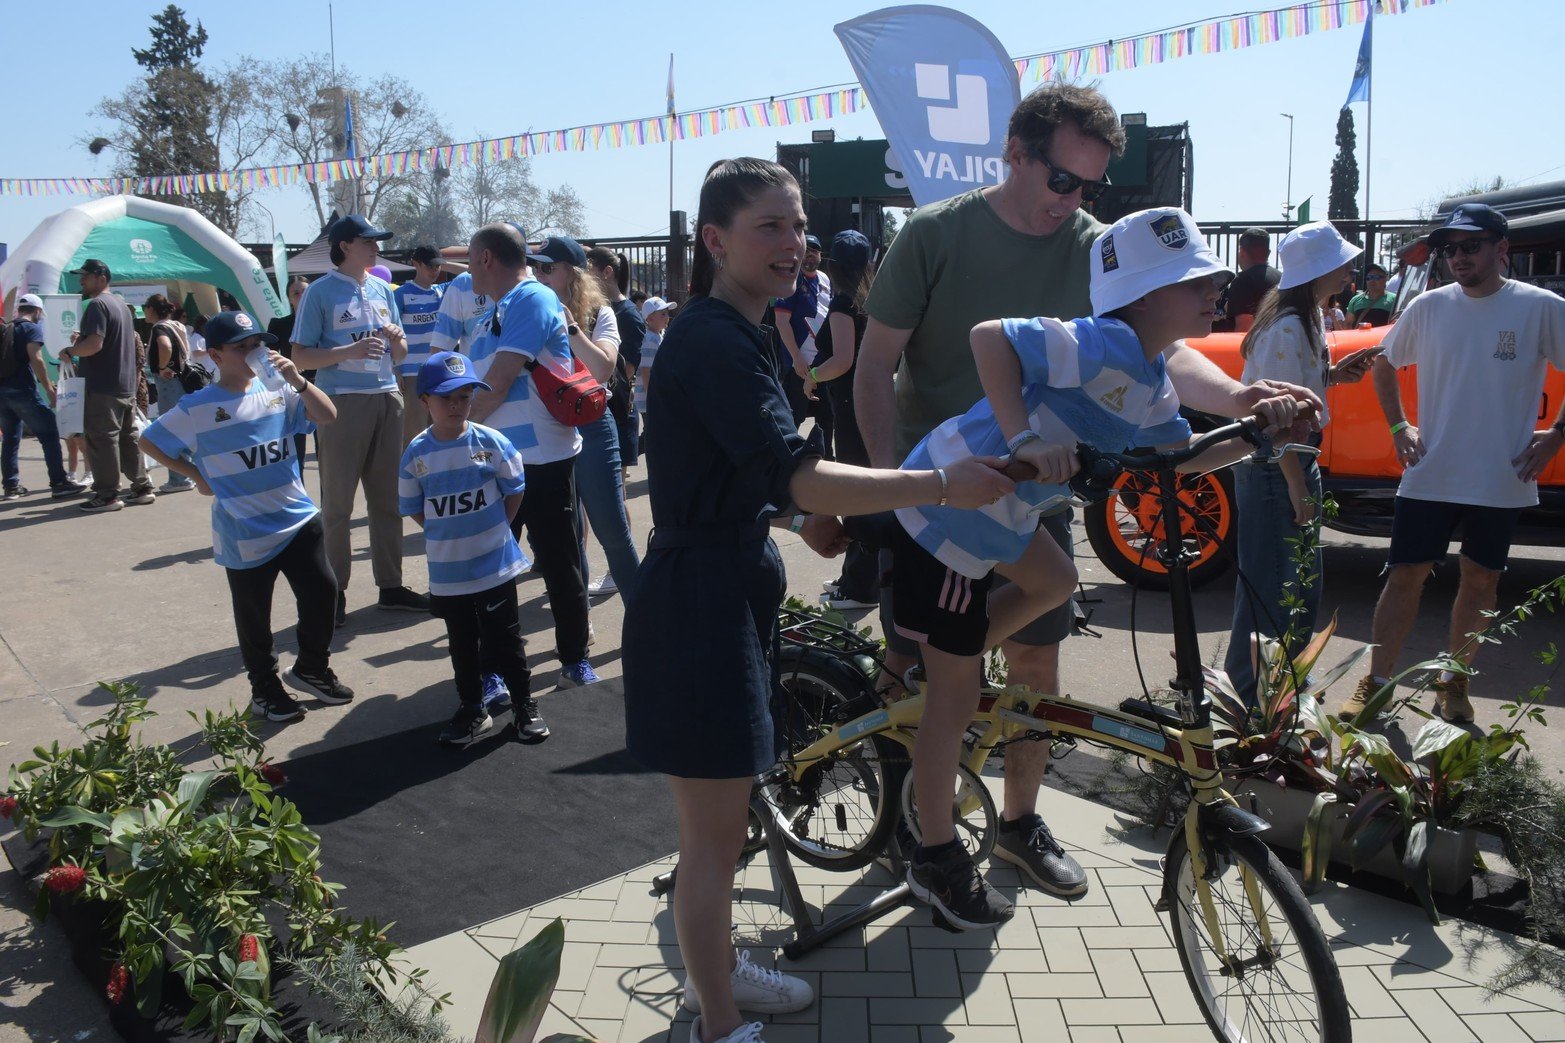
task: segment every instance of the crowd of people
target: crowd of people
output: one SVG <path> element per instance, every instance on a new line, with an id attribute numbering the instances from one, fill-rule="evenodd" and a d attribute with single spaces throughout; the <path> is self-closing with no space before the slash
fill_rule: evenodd
<path id="1" fill-rule="evenodd" d="M 440 617 L 447 631 L 458 706 L 438 738 L 460 748 L 482 738 L 510 708 L 519 742 L 547 740 L 521 635 L 515 582 L 531 568 L 547 587 L 561 688 L 593 684 L 591 592 L 621 595 L 627 749 L 646 767 L 669 777 L 679 825 L 679 886 L 673 899 L 694 1043 L 759 1043 L 765 1027 L 741 1014 L 793 1012 L 814 1001 L 808 984 L 737 955 L 730 936 L 732 881 L 747 831 L 751 780 L 779 757 L 776 611 L 788 584 L 770 529 L 787 526 L 825 557 L 848 552 L 828 602 L 881 609 L 889 679 L 921 666 L 928 696 L 912 763 L 920 839 L 907 858 L 910 887 L 960 929 L 992 928 L 1014 914 L 955 837 L 949 799 L 987 648 L 1003 648 L 1011 682 L 1057 693 L 1076 573 L 1066 490 L 1079 440 L 1115 449 L 1188 443 L 1181 406 L 1228 417 L 1258 414 L 1282 443 L 1319 440 L 1328 385 L 1372 375 L 1404 472 L 1368 674 L 1339 713 L 1354 715 L 1389 679 L 1428 573 L 1461 529 L 1461 585 L 1452 614 L 1452 648 L 1485 625 L 1519 511 L 1536 500 L 1536 479 L 1565 442 L 1565 410 L 1534 431 L 1545 366 L 1565 367 L 1565 299 L 1505 278 L 1506 218 L 1485 206 L 1460 206 L 1430 238 L 1453 281 L 1412 301 L 1379 346 L 1332 361 L 1328 329 L 1391 318 L 1395 301 L 1378 266 L 1338 316 L 1334 306 L 1361 251 L 1322 221 L 1283 236 L 1274 269 L 1267 235 L 1241 235 L 1237 276 L 1212 252 L 1191 216 L 1173 207 L 1139 211 L 1106 227 L 1081 208 L 1104 192 L 1109 161 L 1126 147 L 1118 113 L 1097 89 L 1053 83 L 1026 96 L 1009 119 L 1005 181 L 918 209 L 881 259 L 859 231 L 810 235 L 798 185 L 782 166 L 749 157 L 714 163 L 702 183 L 689 302 L 637 296 L 624 255 L 497 221 L 472 234 L 460 275 L 433 245 L 413 250 L 414 278 L 398 288 L 371 272 L 388 232 L 353 214 L 328 227 L 333 271 L 287 289 L 295 314 L 265 330 L 240 310 L 204 322 L 209 383 L 178 379 L 197 354 L 192 334 L 158 301 L 144 362 L 101 262 L 78 270 L 89 305 L 66 359 L 88 376 L 85 436 L 93 480 L 89 511 L 153 501 L 141 450 L 213 502 L 214 554 L 227 575 L 254 712 L 276 722 L 303 712 L 286 687 L 331 705 L 354 698 L 329 665 L 332 628 L 345 623 L 351 522 L 363 487 L 377 605 Z M 1256 699 L 1256 636 L 1307 638 L 1321 600 L 1322 564 L 1294 552 L 1318 520 L 1321 476 L 1307 450 L 1239 464 L 1240 570 L 1226 668 L 1245 699 Z M 1039 813 L 1046 745 L 1009 746 L 995 857 L 1016 865 L 1030 884 L 1061 897 L 1085 893 L 1089 878 Z M 7 495 L 16 482 L 16 417 L 43 439 L 53 495 L 77 495 L 38 398 L 37 298 L 19 298 L 17 373 L 0 381 Z M 277 576 L 287 578 L 299 606 L 298 659 L 280 674 L 268 619 Z M 647 450 L 652 534 L 640 556 L 623 506 L 626 473 Z M 1229 324 L 1243 339 L 1241 380 L 1183 343 Z M 403 583 L 403 519 L 423 529 L 429 593 Z M 1465 673 L 1437 680 L 1434 709 L 1449 721 L 1473 720 Z M 1404 417 L 1395 369 L 1418 363 L 1419 425 Z M 144 431 L 137 418 L 137 373 L 153 379 L 161 409 Z M 302 482 L 305 438 L 315 435 L 320 473 L 319 507 Z M 1239 461 L 1246 448 L 1223 445 L 1188 465 L 1203 470 Z M 586 570 L 586 533 L 601 544 L 609 572 L 594 582 Z M 1005 461 L 1030 465 L 1034 479 L 1007 478 Z M 669 660 L 699 664 L 700 684 Z"/>

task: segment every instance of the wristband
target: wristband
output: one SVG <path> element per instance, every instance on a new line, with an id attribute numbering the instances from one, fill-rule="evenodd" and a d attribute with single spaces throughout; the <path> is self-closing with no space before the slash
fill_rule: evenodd
<path id="1" fill-rule="evenodd" d="M 1013 454 L 1022 446 L 1031 441 L 1037 440 L 1041 440 L 1041 435 L 1029 428 L 1017 434 L 1007 441 L 1007 449 Z"/>
<path id="2" fill-rule="evenodd" d="M 789 526 L 789 530 L 795 534 L 800 533 L 807 515 L 800 514 L 794 516 L 790 522 Z"/>
<path id="3" fill-rule="evenodd" d="M 808 369 L 810 379 L 818 384 L 820 382 L 817 373 L 817 368 L 813 366 Z"/>
<path id="4" fill-rule="evenodd" d="M 948 501 L 949 483 L 947 474 L 944 468 L 936 468 L 935 471 L 940 483 L 940 495 L 936 506 L 946 506 Z"/>
<path id="5" fill-rule="evenodd" d="M 1390 426 L 1390 433 L 1394 435 L 1407 428 L 1410 426 L 1409 422 L 1404 420 Z"/>

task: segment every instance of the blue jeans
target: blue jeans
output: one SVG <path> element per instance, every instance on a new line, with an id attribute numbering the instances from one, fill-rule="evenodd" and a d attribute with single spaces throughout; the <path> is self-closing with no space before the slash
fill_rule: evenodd
<path id="1" fill-rule="evenodd" d="M 1232 625 L 1224 666 L 1237 693 L 1251 707 L 1258 705 L 1257 682 L 1251 650 L 1251 633 L 1274 639 L 1291 627 L 1295 637 L 1289 644 L 1289 655 L 1297 655 L 1313 635 L 1319 608 L 1322 583 L 1322 561 L 1318 542 L 1301 578 L 1297 543 L 1309 530 L 1295 524 L 1286 480 L 1277 464 L 1242 464 L 1234 470 L 1238 513 L 1238 569 Z M 1317 465 L 1312 457 L 1302 462 L 1311 497 L 1317 500 L 1321 497 L 1321 476 Z M 1283 603 L 1285 589 L 1291 586 L 1304 605 L 1303 613 L 1291 618 Z"/>
<path id="2" fill-rule="evenodd" d="M 577 494 L 595 535 L 606 556 L 610 573 L 621 596 L 627 603 L 633 599 L 639 562 L 623 501 L 621 460 L 615 422 L 611 414 L 606 411 L 600 419 L 579 428 L 583 441 L 582 449 L 574 461 Z M 588 575 L 584 538 L 580 548 L 583 576 Z"/>
<path id="3" fill-rule="evenodd" d="M 0 386 L 0 479 L 5 487 L 19 486 L 19 457 L 21 428 L 23 424 L 41 443 L 50 486 L 56 488 L 63 486 L 68 480 L 64 467 L 60 437 L 54 413 L 44 400 L 36 386 L 26 387 Z"/>

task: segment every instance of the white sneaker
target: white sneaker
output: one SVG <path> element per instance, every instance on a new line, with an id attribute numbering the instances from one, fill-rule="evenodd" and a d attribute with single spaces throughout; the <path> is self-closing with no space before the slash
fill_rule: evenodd
<path id="1" fill-rule="evenodd" d="M 588 584 L 588 593 L 595 596 L 611 594 L 617 592 L 617 587 L 611 573 L 605 573 L 602 577 Z"/>
<path id="2" fill-rule="evenodd" d="M 814 1000 L 813 991 L 808 983 L 799 978 L 761 967 L 751 961 L 749 951 L 741 949 L 731 979 L 735 1005 L 742 1010 L 765 1014 L 777 1014 L 797 1012 L 809 1006 Z M 699 998 L 687 980 L 683 998 L 684 1008 L 698 1014 L 701 1009 Z M 740 1035 L 732 1038 L 744 1040 L 751 1038 Z"/>
<path id="3" fill-rule="evenodd" d="M 759 1022 L 751 1022 L 740 1026 L 728 1034 L 718 1039 L 714 1043 L 764 1043 L 760 1034 L 763 1028 L 763 1024 Z M 698 1016 L 692 1024 L 690 1043 L 704 1043 L 702 1035 L 702 1021 Z"/>

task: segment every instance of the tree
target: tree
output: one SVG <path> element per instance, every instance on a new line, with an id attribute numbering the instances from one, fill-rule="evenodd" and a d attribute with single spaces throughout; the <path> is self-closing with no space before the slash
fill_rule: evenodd
<path id="1" fill-rule="evenodd" d="M 459 211 L 460 202 L 453 179 L 444 167 L 430 172 L 421 172 L 391 196 L 379 220 L 381 225 L 394 233 L 399 246 L 433 245 L 438 247 L 466 241 L 470 233 L 465 226 Z"/>
<path id="2" fill-rule="evenodd" d="M 213 79 L 198 64 L 209 36 L 199 21 L 193 29 L 180 8 L 171 4 L 152 18 L 150 47 L 131 50 L 135 61 L 147 72 L 141 81 L 127 88 L 121 95 L 102 99 L 92 114 L 113 123 L 107 132 L 82 141 L 94 155 L 113 148 L 116 175 L 137 177 L 203 172 L 241 165 L 253 159 L 264 145 L 265 135 L 255 126 L 248 100 L 252 68 L 229 69 Z M 144 193 L 152 198 L 194 208 L 230 234 L 238 230 L 247 192 L 208 192 L 179 196 Z"/>
<path id="3" fill-rule="evenodd" d="M 1357 197 L 1359 189 L 1359 171 L 1356 159 L 1356 137 L 1352 112 L 1347 106 L 1340 111 L 1336 135 L 1337 153 L 1331 165 L 1328 218 L 1354 220 L 1360 218 Z M 1358 236 L 1348 236 L 1353 242 L 1358 243 Z"/>
<path id="4" fill-rule="evenodd" d="M 469 232 L 494 221 L 513 221 L 521 225 L 531 237 L 559 232 L 577 238 L 585 233 L 585 205 L 572 187 L 565 186 L 543 190 L 533 180 L 530 158 L 524 156 L 496 163 L 480 162 L 459 172 L 457 178 L 464 216 L 469 220 Z"/>

